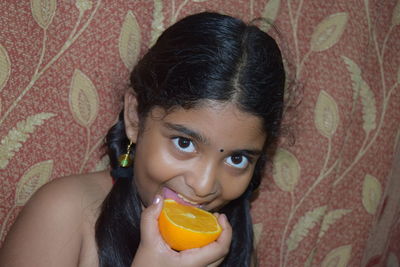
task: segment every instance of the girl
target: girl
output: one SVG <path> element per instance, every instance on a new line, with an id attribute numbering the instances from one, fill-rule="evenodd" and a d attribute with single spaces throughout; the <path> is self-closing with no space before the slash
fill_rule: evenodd
<path id="1" fill-rule="evenodd" d="M 259 186 L 265 159 L 265 153 L 277 137 L 282 116 L 285 75 L 280 51 L 275 41 L 255 26 L 247 25 L 238 19 L 214 13 L 201 13 L 184 18 L 166 30 L 133 70 L 131 77 L 132 91 L 125 94 L 124 107 L 116 124 L 109 131 L 106 139 L 111 163 L 111 172 L 107 171 L 57 179 L 41 188 L 24 208 L 5 241 L 0 257 L 0 266 L 209 266 L 249 266 L 251 262 L 253 235 L 250 214 L 250 200 L 252 192 Z M 177 252 L 169 248 L 158 232 L 157 219 L 162 208 L 164 198 L 170 198 L 214 212 L 224 230 L 218 240 L 201 248 Z M 131 166 L 123 157 L 126 153 L 133 162 Z"/>

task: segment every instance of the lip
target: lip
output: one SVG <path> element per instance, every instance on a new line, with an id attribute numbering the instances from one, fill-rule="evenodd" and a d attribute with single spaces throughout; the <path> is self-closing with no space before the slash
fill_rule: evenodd
<path id="1" fill-rule="evenodd" d="M 205 202 L 195 201 L 182 194 L 175 191 L 169 188 L 165 187 L 162 189 L 163 195 L 163 196 L 165 199 L 167 198 L 175 200 L 175 201 L 184 205 L 197 207 L 199 208 L 203 208 L 206 203 Z"/>
<path id="2" fill-rule="evenodd" d="M 183 201 L 193 205 L 195 206 L 199 205 L 199 203 L 191 200 L 179 193 L 177 193 L 177 196 L 183 200 Z"/>

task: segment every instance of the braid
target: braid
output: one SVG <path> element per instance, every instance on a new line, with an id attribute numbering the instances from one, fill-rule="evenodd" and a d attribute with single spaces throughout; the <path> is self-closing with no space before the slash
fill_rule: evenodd
<path id="1" fill-rule="evenodd" d="M 108 154 L 110 159 L 111 173 L 115 182 L 110 192 L 102 204 L 101 212 L 95 226 L 96 231 L 95 236 L 98 248 L 99 262 L 99 266 L 104 267 L 115 267 L 130 266 L 140 242 L 140 226 L 141 202 L 133 182 L 133 167 L 123 168 L 119 167 L 118 162 L 118 156 L 126 152 L 126 148 L 129 141 L 125 133 L 125 128 L 123 118 L 123 110 L 119 116 L 119 120 L 109 131 L 106 137 L 106 144 L 108 148 Z"/>
<path id="2" fill-rule="evenodd" d="M 108 150 L 107 152 L 110 159 L 110 164 L 113 169 L 118 167 L 118 156 L 124 153 L 129 142 L 125 132 L 124 115 L 124 110 L 122 110 L 118 116 L 118 120 L 116 124 L 110 128 L 106 136 L 106 145 Z"/>

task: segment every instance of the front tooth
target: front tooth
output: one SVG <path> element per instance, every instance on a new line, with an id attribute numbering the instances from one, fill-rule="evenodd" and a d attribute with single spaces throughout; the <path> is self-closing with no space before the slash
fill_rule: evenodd
<path id="1" fill-rule="evenodd" d="M 191 201 L 187 199 L 182 195 L 178 193 L 177 195 L 182 199 L 187 202 L 194 205 L 197 205 L 198 203 Z"/>

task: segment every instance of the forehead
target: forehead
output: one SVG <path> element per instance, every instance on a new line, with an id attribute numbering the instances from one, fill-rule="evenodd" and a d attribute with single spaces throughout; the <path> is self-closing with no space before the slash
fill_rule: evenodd
<path id="1" fill-rule="evenodd" d="M 260 148 L 263 146 L 266 136 L 263 125 L 262 119 L 256 116 L 241 110 L 235 105 L 231 103 L 225 104 L 211 101 L 198 107 L 188 109 L 178 108 L 168 112 L 161 108 L 155 108 L 151 113 L 150 120 L 154 120 L 161 124 L 165 123 L 181 125 L 194 131 L 205 137 L 211 144 L 230 147 L 234 147 L 242 145 L 249 145 L 256 146 Z"/>

